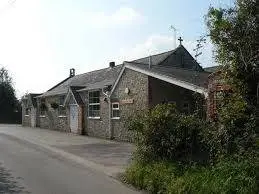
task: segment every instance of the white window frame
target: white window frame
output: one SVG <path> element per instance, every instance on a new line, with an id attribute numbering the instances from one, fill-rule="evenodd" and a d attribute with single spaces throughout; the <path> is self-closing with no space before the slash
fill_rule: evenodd
<path id="1" fill-rule="evenodd" d="M 61 108 L 65 108 L 65 113 L 66 111 L 66 110 L 65 106 L 61 105 L 59 105 L 58 111 L 58 117 L 60 118 L 67 117 L 66 113 L 64 114 L 60 114 L 60 110 L 59 109 Z"/>
<path id="2" fill-rule="evenodd" d="M 91 119 L 100 119 L 100 108 L 101 110 L 100 103 L 100 91 L 99 90 L 95 90 L 93 91 L 89 91 L 88 94 L 88 118 Z M 90 106 L 94 106 L 92 105 L 99 105 L 99 116 L 90 116 Z M 90 103 L 90 93 L 94 93 L 95 92 L 99 92 L 99 103 Z"/>
<path id="3" fill-rule="evenodd" d="M 58 114 L 59 119 L 60 118 L 67 117 L 66 112 L 66 108 L 67 107 L 63 106 L 64 100 L 65 102 L 65 97 L 61 95 L 60 97 L 59 95 L 59 101 Z M 60 114 L 60 108 L 64 108 L 65 110 L 65 114 Z M 61 98 L 64 97 L 63 101 L 61 103 Z"/>
<path id="4" fill-rule="evenodd" d="M 25 108 L 25 115 L 27 118 L 30 114 L 30 108 Z M 26 112 L 28 109 L 28 114 L 26 114 Z"/>
<path id="5" fill-rule="evenodd" d="M 120 119 L 120 115 L 119 117 L 115 117 L 113 116 L 113 112 L 114 110 L 118 110 L 120 113 L 120 106 L 119 102 L 116 102 L 112 103 L 112 119 Z M 116 104 L 118 105 L 118 108 L 114 108 L 113 105 Z"/>

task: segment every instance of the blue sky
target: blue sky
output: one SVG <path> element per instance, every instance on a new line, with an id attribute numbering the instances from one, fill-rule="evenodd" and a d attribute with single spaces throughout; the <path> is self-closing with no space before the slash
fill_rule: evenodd
<path id="1" fill-rule="evenodd" d="M 170 28 L 170 24 L 178 28 L 177 37 L 182 36 L 184 40 L 183 44 L 192 54 L 198 37 L 206 32 L 204 17 L 210 5 L 217 6 L 230 6 L 233 2 L 233 0 L 140 0 L 23 0 L 0 0 L 0 64 L 7 68 L 10 72 L 14 80 L 16 92 L 19 97 L 26 92 L 44 92 L 61 80 L 67 77 L 71 67 L 75 68 L 77 74 L 106 67 L 110 61 L 114 61 L 118 63 L 128 60 L 174 49 L 174 33 Z M 215 64 L 212 57 L 212 53 L 213 47 L 209 41 L 203 49 L 203 55 L 198 59 L 202 66 L 210 66 Z"/>

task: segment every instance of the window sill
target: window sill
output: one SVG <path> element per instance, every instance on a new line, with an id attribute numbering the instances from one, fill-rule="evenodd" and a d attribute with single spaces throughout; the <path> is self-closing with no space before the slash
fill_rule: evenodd
<path id="1" fill-rule="evenodd" d="M 47 116 L 43 115 L 38 116 L 41 118 L 45 118 Z"/>
<path id="2" fill-rule="evenodd" d="M 60 116 L 57 117 L 59 118 L 64 118 L 68 117 L 64 115 L 60 115 Z"/>
<path id="3" fill-rule="evenodd" d="M 87 117 L 88 119 L 99 120 L 100 120 L 100 117 Z"/>
<path id="4" fill-rule="evenodd" d="M 110 119 L 114 120 L 119 120 L 121 118 L 119 117 L 114 117 Z"/>

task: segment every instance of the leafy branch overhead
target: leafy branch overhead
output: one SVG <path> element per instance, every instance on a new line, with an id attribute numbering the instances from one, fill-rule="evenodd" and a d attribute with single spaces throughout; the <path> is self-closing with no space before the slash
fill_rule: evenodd
<path id="1" fill-rule="evenodd" d="M 232 8 L 225 9 L 221 8 L 215 8 L 211 7 L 206 18 L 209 31 L 209 35 L 216 49 L 216 61 L 223 66 L 226 72 L 225 77 L 235 90 L 243 96 L 250 105 L 254 106 L 256 103 L 256 91 L 258 80 L 259 45 L 258 42 L 259 35 L 258 34 L 258 19 L 256 15 L 257 11 L 256 0 L 237 0 L 235 6 Z"/>

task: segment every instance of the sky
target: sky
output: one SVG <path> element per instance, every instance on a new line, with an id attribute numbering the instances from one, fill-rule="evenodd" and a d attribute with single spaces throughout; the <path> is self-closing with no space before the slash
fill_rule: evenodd
<path id="1" fill-rule="evenodd" d="M 118 64 L 127 61 L 174 49 L 180 42 L 174 39 L 174 31 L 170 28 L 171 24 L 177 29 L 176 36 L 183 38 L 183 44 L 193 56 L 197 38 L 207 32 L 204 17 L 210 6 L 230 7 L 234 0 L 0 0 L 0 66 L 8 69 L 13 81 L 17 96 L 20 97 L 26 93 L 42 93 L 69 76 L 69 68 L 75 68 L 77 74 L 108 67 L 109 61 L 114 61 Z M 216 65 L 213 58 L 213 46 L 209 39 L 202 49 L 202 55 L 197 59 L 203 67 Z"/>

